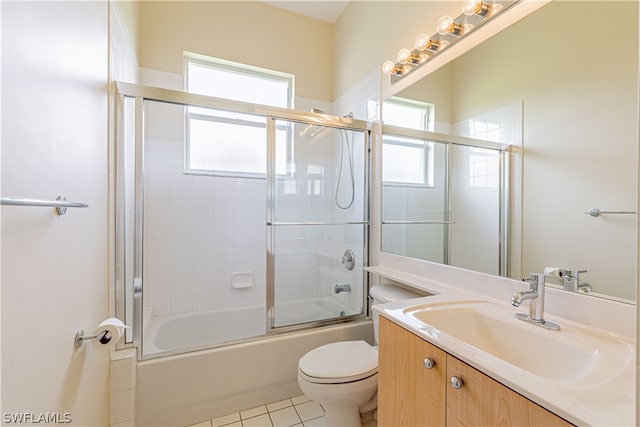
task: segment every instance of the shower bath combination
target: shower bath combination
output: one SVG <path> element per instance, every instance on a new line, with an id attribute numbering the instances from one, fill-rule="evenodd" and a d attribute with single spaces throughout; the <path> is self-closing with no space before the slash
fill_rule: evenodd
<path id="1" fill-rule="evenodd" d="M 274 108 L 263 109 L 257 105 L 198 97 L 191 102 L 189 94 L 118 83 L 121 129 L 119 133 L 118 188 L 119 255 L 120 311 L 133 329 L 126 342 L 140 347 L 142 360 L 266 338 L 275 334 L 313 329 L 320 326 L 367 319 L 365 271 L 368 237 L 368 168 L 369 134 L 366 123 L 351 116 L 339 117 Z M 253 112 L 261 118 L 267 167 L 263 176 L 185 170 L 184 160 L 189 128 L 185 130 L 185 112 L 194 107 L 211 110 L 211 122 L 216 120 L 215 112 Z M 243 122 L 223 119 L 230 132 L 241 133 Z M 251 278 L 238 283 L 233 277 Z"/>

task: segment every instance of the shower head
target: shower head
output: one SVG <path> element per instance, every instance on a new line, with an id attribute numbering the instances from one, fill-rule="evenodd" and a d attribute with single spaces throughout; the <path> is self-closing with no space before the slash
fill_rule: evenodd
<path id="1" fill-rule="evenodd" d="M 326 127 L 309 124 L 306 124 L 301 130 L 298 134 L 301 138 L 304 138 L 309 141 L 313 140 L 317 136 L 327 129 Z M 324 111 L 316 108 L 311 108 L 311 112 L 318 114 L 326 114 Z"/>

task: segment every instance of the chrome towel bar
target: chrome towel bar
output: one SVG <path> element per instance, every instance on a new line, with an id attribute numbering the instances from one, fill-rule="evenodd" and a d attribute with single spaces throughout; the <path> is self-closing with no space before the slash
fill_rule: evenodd
<path id="1" fill-rule="evenodd" d="M 424 224 L 428 224 L 426 225 L 433 224 L 455 224 L 455 221 L 451 220 L 445 220 L 443 221 L 382 221 L 383 226 L 384 225 L 405 225 Z"/>
<path id="2" fill-rule="evenodd" d="M 602 214 L 605 215 L 634 215 L 638 213 L 635 211 L 601 211 L 600 209 L 596 208 L 590 208 L 583 213 L 587 214 L 593 217 L 597 217 Z"/>
<path id="3" fill-rule="evenodd" d="M 26 198 L 16 197 L 4 197 L 0 198 L 0 205 L 7 206 L 24 206 L 47 207 L 55 207 L 58 215 L 65 215 L 68 207 L 88 207 L 88 205 L 83 203 L 73 202 L 68 201 L 64 196 L 59 196 L 54 200 L 46 200 Z"/>
<path id="4" fill-rule="evenodd" d="M 335 222 L 271 222 L 269 221 L 265 224 L 268 226 L 302 226 L 311 225 L 315 226 L 334 225 L 368 225 L 368 221 L 357 221 Z"/>

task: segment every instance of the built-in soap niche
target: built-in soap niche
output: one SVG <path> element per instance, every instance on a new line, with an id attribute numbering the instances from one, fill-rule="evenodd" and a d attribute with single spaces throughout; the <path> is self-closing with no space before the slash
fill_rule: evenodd
<path id="1" fill-rule="evenodd" d="M 232 288 L 237 289 L 242 289 L 249 288 L 254 286 L 254 278 L 252 272 L 237 272 L 232 274 L 232 278 L 231 282 Z"/>

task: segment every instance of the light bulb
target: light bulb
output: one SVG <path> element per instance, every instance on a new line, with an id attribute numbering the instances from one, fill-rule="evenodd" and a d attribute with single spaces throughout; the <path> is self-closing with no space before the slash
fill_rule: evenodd
<path id="1" fill-rule="evenodd" d="M 451 16 L 446 15 L 441 17 L 438 21 L 437 26 L 437 32 L 442 35 L 449 34 L 457 36 L 461 36 L 464 28 L 460 25 L 455 23 Z"/>
<path id="2" fill-rule="evenodd" d="M 395 64 L 393 61 L 387 60 L 389 61 L 386 61 L 382 64 L 381 69 L 384 74 L 392 74 L 395 68 Z"/>
<path id="3" fill-rule="evenodd" d="M 421 33 L 416 36 L 415 44 L 415 48 L 420 51 L 424 51 L 426 50 L 432 53 L 436 53 L 440 46 L 439 42 L 431 39 L 427 34 Z"/>
<path id="4" fill-rule="evenodd" d="M 440 18 L 437 23 L 437 32 L 442 35 L 448 34 L 453 24 L 453 19 L 451 16 L 445 15 Z"/>
<path id="5" fill-rule="evenodd" d="M 401 49 L 398 53 L 397 58 L 397 62 L 404 65 L 408 63 L 411 57 L 411 52 L 410 50 L 405 48 L 406 49 Z"/>
<path id="6" fill-rule="evenodd" d="M 414 47 L 419 50 L 425 50 L 430 42 L 430 36 L 426 34 L 422 33 L 417 35 L 415 40 Z"/>
<path id="7" fill-rule="evenodd" d="M 481 0 L 469 0 L 462 6 L 462 11 L 466 16 L 475 15 L 484 16 L 488 14 L 491 10 L 491 6 L 483 1 Z"/>

